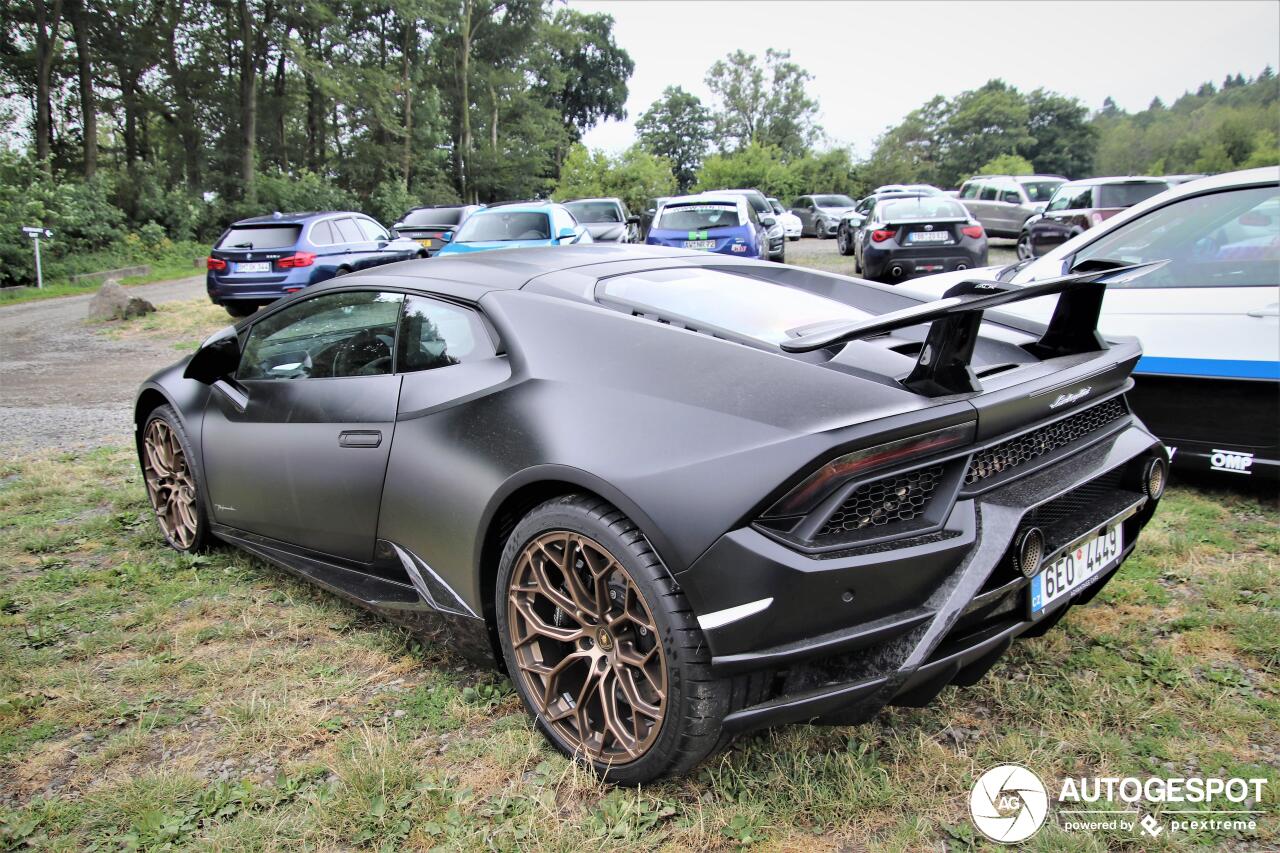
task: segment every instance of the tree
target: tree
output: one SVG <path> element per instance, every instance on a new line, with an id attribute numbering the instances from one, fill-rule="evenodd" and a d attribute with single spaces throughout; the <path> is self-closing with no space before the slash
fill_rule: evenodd
<path id="1" fill-rule="evenodd" d="M 1088 108 L 1077 100 L 1038 88 L 1026 97 L 1028 113 L 1027 130 L 1033 140 L 1018 151 L 1034 164 L 1034 171 L 1027 174 L 1054 174 L 1075 177 L 1089 174 L 1092 168 L 1098 142 L 1098 129 L 1088 122 Z"/>
<path id="2" fill-rule="evenodd" d="M 695 189 L 701 191 L 731 188 L 757 188 L 768 196 L 789 197 L 799 192 L 794 178 L 780 150 L 774 147 L 751 143 L 740 150 L 728 153 L 714 154 L 707 158 L 700 171 Z"/>
<path id="3" fill-rule="evenodd" d="M 641 115 L 636 124 L 639 143 L 652 154 L 665 158 L 671 163 L 680 192 L 687 192 L 693 184 L 710 144 L 712 121 L 711 114 L 702 104 L 699 98 L 678 86 L 668 86 L 660 97 Z"/>
<path id="4" fill-rule="evenodd" d="M 753 143 L 775 147 L 788 156 L 801 156 L 822 134 L 816 119 L 819 105 L 806 95 L 806 85 L 812 76 L 790 60 L 790 52 L 767 49 L 763 65 L 755 55 L 738 50 L 713 64 L 704 81 L 721 102 L 715 116 L 716 132 L 720 139 L 722 151 L 739 150 Z"/>
<path id="5" fill-rule="evenodd" d="M 976 174 L 983 175 L 1010 175 L 1019 176 L 1036 174 L 1036 167 L 1027 159 L 1017 155 L 1009 154 L 1004 154 L 993 159 L 977 170 Z"/>
<path id="6" fill-rule="evenodd" d="M 550 48 L 551 60 L 548 66 L 561 72 L 549 92 L 552 104 L 559 110 L 571 139 L 576 142 L 589 129 L 606 118 L 622 119 L 626 117 L 625 105 L 628 93 L 627 82 L 634 70 L 634 62 L 626 51 L 617 46 L 612 35 L 613 17 L 605 13 L 584 13 L 569 9 L 559 9 L 549 24 L 546 36 Z"/>
<path id="7" fill-rule="evenodd" d="M 581 144 L 574 144 L 566 157 L 554 197 L 561 200 L 595 197 L 617 197 L 622 199 L 631 210 L 642 210 L 648 199 L 675 194 L 676 184 L 669 161 L 654 155 L 638 145 L 633 146 L 618 157 L 611 157 L 602 151 L 591 151 Z"/>
<path id="8" fill-rule="evenodd" d="M 52 140 L 52 114 L 50 96 L 53 65 L 61 46 L 59 31 L 62 19 L 62 0 L 52 0 L 51 4 L 43 0 L 34 0 L 34 25 L 35 67 L 37 87 L 36 102 L 36 129 L 37 161 L 48 171 L 52 170 L 49 161 Z"/>
<path id="9" fill-rule="evenodd" d="M 965 92 L 953 100 L 947 113 L 943 133 L 943 145 L 945 156 L 938 178 L 945 184 L 955 185 L 1000 154 L 1018 154 L 1028 149 L 1035 141 L 1029 130 L 1030 111 L 1026 101 L 1018 91 L 1001 80 L 991 80 L 978 89 Z"/>

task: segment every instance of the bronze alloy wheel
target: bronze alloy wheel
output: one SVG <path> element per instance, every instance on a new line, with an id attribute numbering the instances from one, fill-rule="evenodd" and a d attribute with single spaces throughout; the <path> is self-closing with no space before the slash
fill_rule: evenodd
<path id="1" fill-rule="evenodd" d="M 542 534 L 529 542 L 518 556 L 507 596 L 508 628 L 517 668 L 537 715 L 576 753 L 606 765 L 626 764 L 641 758 L 656 740 L 664 721 L 667 693 L 666 661 L 652 614 L 637 585 L 620 562 L 596 541 L 577 533 L 559 530 Z"/>
<path id="2" fill-rule="evenodd" d="M 184 451 L 177 435 L 171 425 L 158 416 L 148 423 L 144 437 L 143 471 L 147 489 L 153 509 L 164 534 L 180 549 L 190 549 L 195 542 L 198 531 L 195 484 L 188 467 Z"/>

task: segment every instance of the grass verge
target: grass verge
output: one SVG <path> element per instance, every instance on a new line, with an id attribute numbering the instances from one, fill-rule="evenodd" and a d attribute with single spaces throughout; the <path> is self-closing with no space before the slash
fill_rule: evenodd
<path id="1" fill-rule="evenodd" d="M 1019 642 L 979 686 L 945 692 L 929 709 L 891 709 L 866 726 L 834 728 L 792 727 L 747 738 L 688 778 L 635 790 L 608 790 L 551 751 L 533 729 L 504 678 L 455 657 L 229 548 L 189 558 L 161 547 L 132 457 L 123 449 L 0 462 L 0 849 L 181 848 L 542 849 L 967 849 L 984 847 L 967 818 L 968 791 L 977 775 L 1000 761 L 1023 762 L 1049 781 L 1069 775 L 1243 775 L 1270 779 L 1259 834 L 1165 834 L 1155 841 L 1124 833 L 1069 834 L 1049 824 L 1028 846 L 1037 850 L 1172 849 L 1250 841 L 1274 850 L 1280 758 L 1280 599 L 1276 587 L 1280 521 L 1275 504 L 1233 494 L 1174 488 L 1133 556 L 1093 606 L 1076 609 L 1047 637 Z"/>

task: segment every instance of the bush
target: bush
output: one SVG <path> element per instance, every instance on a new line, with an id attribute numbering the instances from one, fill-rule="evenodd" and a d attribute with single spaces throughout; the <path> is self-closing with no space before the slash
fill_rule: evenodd
<path id="1" fill-rule="evenodd" d="M 415 195 L 409 192 L 403 181 L 399 179 L 388 179 L 378 185 L 369 200 L 368 211 L 373 217 L 388 227 L 399 221 L 399 217 L 420 204 Z"/>
<path id="2" fill-rule="evenodd" d="M 1004 154 L 993 158 L 978 170 L 977 175 L 1011 175 L 1015 176 L 1032 175 L 1036 174 L 1034 165 L 1026 158 L 1013 154 Z"/>
<path id="3" fill-rule="evenodd" d="M 619 156 L 611 157 L 602 151 L 590 151 L 578 143 L 571 149 L 564 162 L 554 197 L 559 200 L 596 197 L 619 197 L 632 210 L 642 210 L 648 199 L 660 196 L 668 196 L 676 193 L 676 183 L 669 160 L 651 154 L 638 146 L 633 146 Z"/>

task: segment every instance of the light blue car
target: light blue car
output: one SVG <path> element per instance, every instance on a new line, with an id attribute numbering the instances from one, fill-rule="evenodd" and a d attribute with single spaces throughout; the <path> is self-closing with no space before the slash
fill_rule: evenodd
<path id="1" fill-rule="evenodd" d="M 591 235 L 564 206 L 550 202 L 527 202 L 502 204 L 481 209 L 471 215 L 437 254 L 438 256 L 507 248 L 569 245 L 593 242 Z"/>

